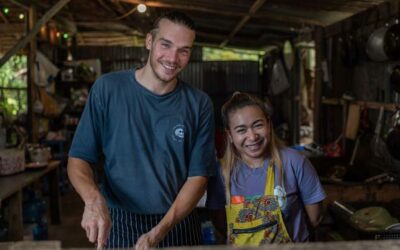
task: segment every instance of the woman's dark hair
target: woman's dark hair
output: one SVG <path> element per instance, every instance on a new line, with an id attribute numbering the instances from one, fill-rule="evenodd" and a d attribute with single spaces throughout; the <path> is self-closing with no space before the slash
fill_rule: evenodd
<path id="1" fill-rule="evenodd" d="M 230 141 L 229 136 L 230 131 L 229 124 L 229 115 L 242 108 L 249 106 L 254 106 L 259 108 L 264 114 L 269 123 L 270 129 L 269 140 L 265 158 L 270 157 L 270 161 L 272 161 L 275 166 L 277 166 L 280 171 L 281 182 L 283 183 L 283 166 L 280 154 L 280 150 L 283 146 L 283 144 L 276 136 L 274 132 L 270 116 L 265 105 L 258 97 L 245 93 L 235 92 L 231 98 L 222 106 L 221 111 L 222 119 L 225 130 L 225 137 L 226 143 L 225 152 L 222 163 L 222 170 L 225 182 L 227 202 L 230 200 L 230 183 L 231 177 L 235 178 L 235 173 L 237 173 L 238 161 L 241 161 L 241 156 L 236 149 L 234 144 Z"/>
<path id="2" fill-rule="evenodd" d="M 225 129 L 229 129 L 229 114 L 237 110 L 247 106 L 256 106 L 260 108 L 264 114 L 266 118 L 269 118 L 270 116 L 264 104 L 260 99 L 255 96 L 245 93 L 239 92 L 235 92 L 229 100 L 223 105 L 221 109 L 221 113 L 223 125 Z"/>

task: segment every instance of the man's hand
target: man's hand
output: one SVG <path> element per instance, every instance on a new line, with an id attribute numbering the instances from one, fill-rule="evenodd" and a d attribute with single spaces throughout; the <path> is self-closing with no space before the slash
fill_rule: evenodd
<path id="1" fill-rule="evenodd" d="M 152 229 L 152 230 L 145 234 L 141 235 L 141 236 L 137 241 L 135 246 L 135 250 L 144 250 L 157 247 L 158 243 L 164 238 L 167 232 L 161 232 L 164 230 L 160 230 L 158 226 L 157 226 Z"/>
<path id="2" fill-rule="evenodd" d="M 84 211 L 82 218 L 81 225 L 86 232 L 87 237 L 91 243 L 97 242 L 98 249 L 101 249 L 106 244 L 111 228 L 111 221 L 107 205 L 105 200 L 101 194 L 94 179 L 93 171 L 89 163 L 79 158 L 69 157 L 67 169 L 69 178 L 73 186 L 81 197 L 85 204 Z"/>
<path id="3" fill-rule="evenodd" d="M 109 236 L 110 230 L 112 225 L 108 209 L 105 201 L 103 197 L 99 195 L 99 197 L 92 201 L 85 204 L 84 211 L 81 224 L 82 228 L 86 231 L 86 235 L 90 242 L 95 243 L 97 242 L 97 248 L 102 249 L 105 245 Z"/>
<path id="4" fill-rule="evenodd" d="M 135 250 L 142 250 L 152 248 L 157 246 L 164 238 L 171 229 L 183 219 L 193 210 L 205 191 L 207 183 L 207 177 L 199 176 L 194 177 L 189 177 L 179 192 L 177 197 L 171 207 L 161 221 L 153 228 L 147 233 L 141 236 L 136 243 Z"/>

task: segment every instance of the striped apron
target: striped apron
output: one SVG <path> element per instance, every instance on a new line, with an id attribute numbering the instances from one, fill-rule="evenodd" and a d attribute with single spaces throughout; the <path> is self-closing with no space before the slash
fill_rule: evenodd
<path id="1" fill-rule="evenodd" d="M 132 248 L 141 235 L 148 232 L 161 221 L 164 216 L 163 214 L 159 215 L 149 215 L 137 214 L 118 208 L 110 208 L 110 213 L 112 221 L 112 227 L 108 241 L 106 246 L 108 249 L 113 248 Z M 199 245 L 202 243 L 201 229 L 201 225 L 196 211 L 195 210 L 185 218 L 170 231 L 163 240 L 159 243 L 158 247 L 188 246 Z"/>

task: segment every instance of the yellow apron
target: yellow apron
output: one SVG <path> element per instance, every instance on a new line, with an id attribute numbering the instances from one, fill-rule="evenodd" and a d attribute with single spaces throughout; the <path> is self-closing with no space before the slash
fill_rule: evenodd
<path id="1" fill-rule="evenodd" d="M 277 196 L 274 196 L 274 189 L 275 175 L 272 161 L 271 160 L 268 167 L 267 178 L 265 186 L 264 196 L 258 197 L 253 199 L 250 197 L 232 197 L 230 203 L 226 207 L 227 220 L 228 238 L 228 242 L 236 246 L 257 246 L 268 243 L 287 243 L 292 241 L 286 229 Z"/>

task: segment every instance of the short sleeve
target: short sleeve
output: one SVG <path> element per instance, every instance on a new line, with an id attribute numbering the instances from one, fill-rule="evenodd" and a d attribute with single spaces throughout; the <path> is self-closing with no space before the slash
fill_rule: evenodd
<path id="1" fill-rule="evenodd" d="M 203 105 L 201 105 L 200 110 L 199 124 L 197 129 L 198 130 L 194 132 L 195 136 L 194 144 L 191 150 L 189 170 L 189 176 L 211 176 L 215 174 L 215 158 L 214 127 L 214 115 L 212 103 L 208 97 L 203 98 Z"/>
<path id="2" fill-rule="evenodd" d="M 307 205 L 318 203 L 326 198 L 326 195 L 320 182 L 319 177 L 317 173 L 312 165 L 308 159 L 304 157 L 302 161 L 300 162 L 301 166 L 297 170 L 297 178 L 300 195 L 304 204 Z"/>
<path id="3" fill-rule="evenodd" d="M 101 133 L 103 125 L 103 109 L 103 103 L 101 99 L 101 80 L 98 80 L 92 87 L 91 89 L 77 128 L 75 132 L 73 140 L 70 148 L 69 155 L 71 157 L 79 158 L 86 161 L 90 163 L 96 163 L 98 160 L 99 154 L 101 147 Z"/>

